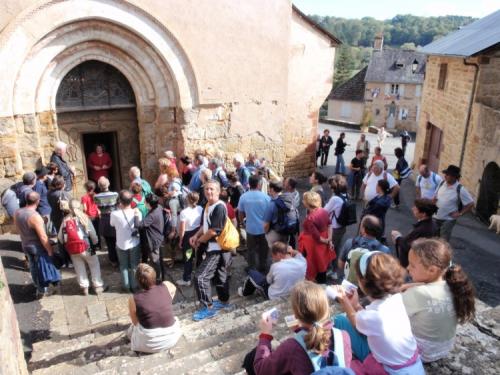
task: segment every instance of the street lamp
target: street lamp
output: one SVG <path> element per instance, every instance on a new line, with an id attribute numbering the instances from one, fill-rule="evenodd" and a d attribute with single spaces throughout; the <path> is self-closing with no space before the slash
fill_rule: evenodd
<path id="1" fill-rule="evenodd" d="M 418 64 L 419 64 L 417 60 L 415 59 L 412 64 L 412 72 L 415 73 L 416 73 L 416 72 L 418 68 Z"/>

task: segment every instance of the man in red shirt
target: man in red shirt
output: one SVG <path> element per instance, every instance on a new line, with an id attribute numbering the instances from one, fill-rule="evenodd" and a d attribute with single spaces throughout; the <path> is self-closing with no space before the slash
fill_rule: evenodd
<path id="1" fill-rule="evenodd" d="M 97 145 L 95 151 L 90 154 L 87 159 L 87 164 L 89 171 L 89 178 L 96 182 L 102 176 L 109 178 L 109 170 L 112 165 L 112 161 L 110 156 L 104 149 L 103 145 Z"/>

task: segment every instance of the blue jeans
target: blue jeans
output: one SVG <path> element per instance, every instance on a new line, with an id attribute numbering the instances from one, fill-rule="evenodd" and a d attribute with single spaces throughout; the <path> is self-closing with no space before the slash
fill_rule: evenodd
<path id="1" fill-rule="evenodd" d="M 119 262 L 119 267 L 121 275 L 122 284 L 125 289 L 130 289 L 133 291 L 137 290 L 137 282 L 135 277 L 135 273 L 141 259 L 141 249 L 139 245 L 130 249 L 124 250 L 116 248 Z"/>
<path id="2" fill-rule="evenodd" d="M 29 266 L 32 279 L 33 283 L 39 293 L 45 293 L 47 288 L 40 286 L 37 267 L 38 255 L 33 255 L 29 253 L 26 253 L 29 262 Z"/>
<path id="3" fill-rule="evenodd" d="M 345 174 L 345 164 L 344 159 L 342 154 L 338 154 L 340 155 L 337 155 L 336 164 L 336 169 L 335 171 L 336 173 Z"/>
<path id="4" fill-rule="evenodd" d="M 357 357 L 362 363 L 371 352 L 369 348 L 366 336 L 360 333 L 353 327 L 351 323 L 345 314 L 339 314 L 334 317 L 333 320 L 335 328 L 340 329 L 345 331 L 349 334 L 351 342 L 352 353 Z"/>

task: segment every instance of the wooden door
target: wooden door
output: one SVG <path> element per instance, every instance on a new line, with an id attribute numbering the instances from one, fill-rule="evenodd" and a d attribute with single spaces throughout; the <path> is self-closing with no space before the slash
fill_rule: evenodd
<path id="1" fill-rule="evenodd" d="M 429 123 L 428 125 L 429 139 L 427 150 L 425 154 L 425 159 L 427 160 L 427 164 L 430 169 L 435 172 L 439 172 L 439 162 L 440 154 L 442 143 L 442 130 L 435 126 Z"/>

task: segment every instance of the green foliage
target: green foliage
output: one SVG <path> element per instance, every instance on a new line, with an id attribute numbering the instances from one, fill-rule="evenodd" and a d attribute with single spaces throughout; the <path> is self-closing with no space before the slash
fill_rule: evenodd
<path id="1" fill-rule="evenodd" d="M 352 46 L 368 47 L 372 46 L 375 34 L 382 31 L 384 35 L 384 44 L 393 47 L 399 47 L 406 43 L 413 43 L 417 46 L 423 46 L 475 20 L 473 17 L 457 16 L 427 17 L 421 17 L 410 15 L 398 15 L 391 19 L 383 21 L 377 20 L 371 17 L 365 17 L 361 19 L 347 19 L 328 16 L 324 17 L 315 15 L 310 17 L 331 32 L 346 44 Z"/>
<path id="2" fill-rule="evenodd" d="M 341 46 L 338 51 L 338 52 L 335 64 L 335 68 L 334 81 L 333 85 L 336 87 L 346 81 L 350 78 L 355 67 L 353 58 L 351 53 L 351 49 L 347 46 Z"/>

